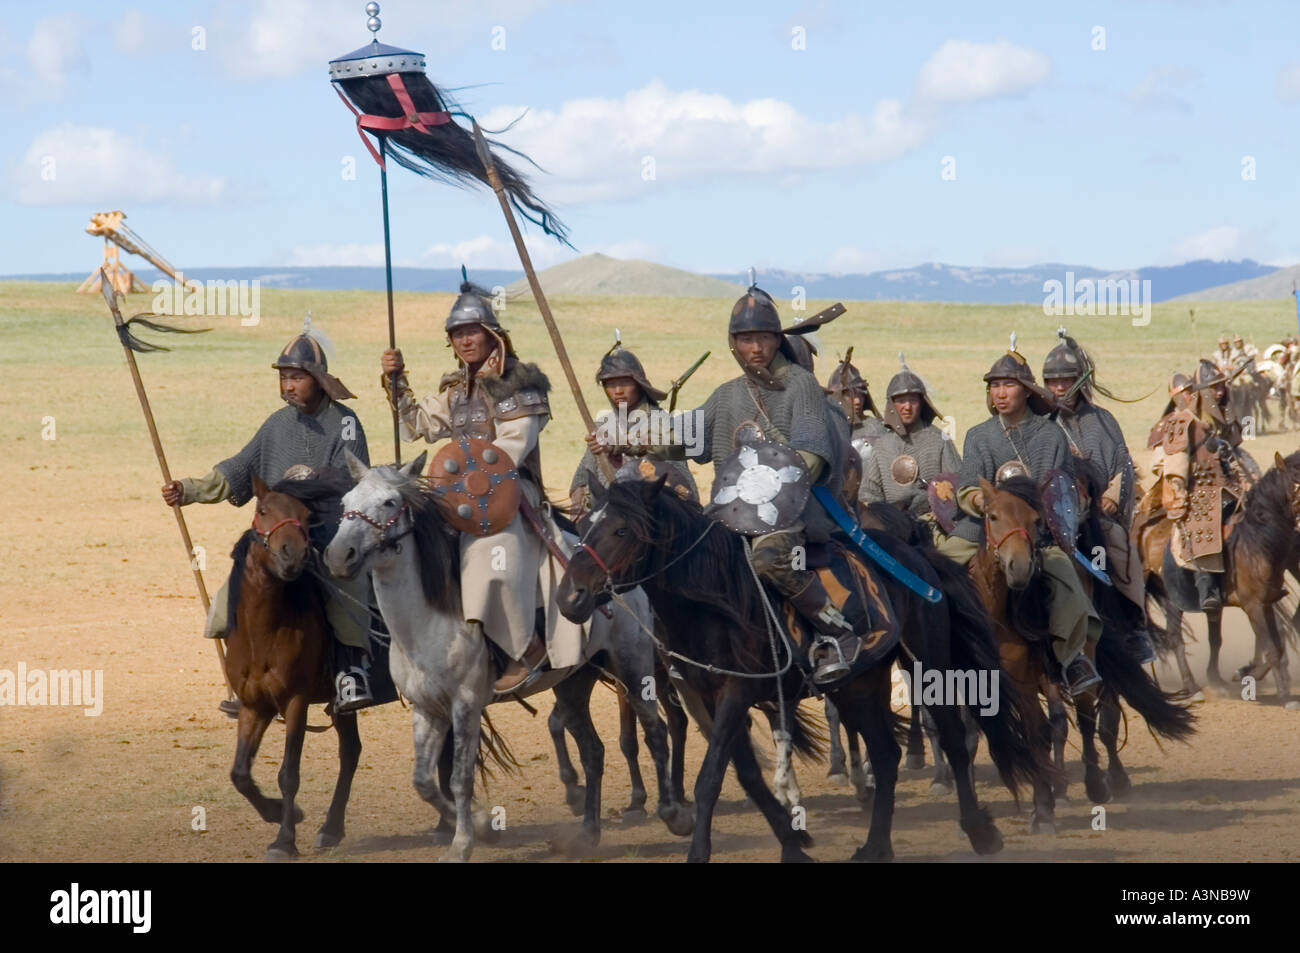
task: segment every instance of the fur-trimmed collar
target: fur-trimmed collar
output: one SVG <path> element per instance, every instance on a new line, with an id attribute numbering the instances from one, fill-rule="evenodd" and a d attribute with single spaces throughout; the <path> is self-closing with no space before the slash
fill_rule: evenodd
<path id="1" fill-rule="evenodd" d="M 521 390 L 531 388 L 537 390 L 544 396 L 548 394 L 551 386 L 547 377 L 535 363 L 525 363 L 512 355 L 507 358 L 504 372 L 500 375 L 482 376 L 474 378 L 494 401 L 499 401 L 515 394 Z M 466 383 L 468 379 L 468 368 L 462 365 L 458 370 L 444 375 L 439 383 L 439 393 L 455 385 Z"/>

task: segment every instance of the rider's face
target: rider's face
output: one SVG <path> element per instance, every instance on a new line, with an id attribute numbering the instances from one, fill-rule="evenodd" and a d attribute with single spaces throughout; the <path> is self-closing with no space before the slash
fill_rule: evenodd
<path id="1" fill-rule="evenodd" d="M 918 394 L 901 394 L 893 398 L 893 404 L 903 424 L 909 427 L 916 421 L 922 401 Z"/>
<path id="2" fill-rule="evenodd" d="M 994 408 L 998 414 L 1005 416 L 1013 416 L 1017 414 L 1027 405 L 1028 391 L 1019 381 L 1012 379 L 997 379 L 990 382 L 990 394 Z"/>
<path id="3" fill-rule="evenodd" d="M 780 337 L 774 332 L 742 332 L 734 335 L 734 349 L 746 365 L 757 367 L 766 367 L 770 365 L 779 347 Z"/>
<path id="4" fill-rule="evenodd" d="M 455 328 L 451 333 L 451 343 L 457 355 L 465 364 L 473 366 L 480 364 L 488 358 L 495 346 L 495 341 L 481 325 L 474 324 Z"/>
<path id="5" fill-rule="evenodd" d="M 1046 386 L 1059 400 L 1063 400 L 1075 382 L 1075 378 L 1049 378 L 1044 381 Z"/>
<path id="6" fill-rule="evenodd" d="M 617 407 L 621 404 L 625 404 L 630 408 L 635 408 L 641 401 L 641 391 L 639 386 L 633 378 L 629 377 L 608 378 L 604 383 L 604 389 L 612 406 Z"/>
<path id="7" fill-rule="evenodd" d="M 320 388 L 313 377 L 304 370 L 287 368 L 280 370 L 280 392 L 283 399 L 294 407 L 305 410 L 312 410 L 318 402 L 321 394 Z"/>

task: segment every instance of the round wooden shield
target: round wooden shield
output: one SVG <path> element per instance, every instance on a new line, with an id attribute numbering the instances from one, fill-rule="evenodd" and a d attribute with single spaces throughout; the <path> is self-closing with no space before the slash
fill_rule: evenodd
<path id="1" fill-rule="evenodd" d="M 434 457 L 427 470 L 427 480 L 439 495 L 445 517 L 457 529 L 475 536 L 486 536 L 501 531 L 511 522 L 518 510 L 521 497 L 518 472 L 509 455 L 489 441 L 473 437 L 463 436 L 445 444 Z"/>

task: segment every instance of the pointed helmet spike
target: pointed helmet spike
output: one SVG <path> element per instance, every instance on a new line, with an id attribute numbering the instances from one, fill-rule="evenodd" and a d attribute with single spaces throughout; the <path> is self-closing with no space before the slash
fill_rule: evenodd
<path id="1" fill-rule="evenodd" d="M 752 289 L 756 284 L 756 272 L 754 267 L 750 266 L 748 270 L 749 286 Z"/>
<path id="2" fill-rule="evenodd" d="M 1065 341 L 1067 337 L 1067 331 L 1066 327 L 1062 325 L 1063 326 L 1058 326 L 1056 333 L 1059 341 Z"/>
<path id="3" fill-rule="evenodd" d="M 908 370 L 907 365 L 905 359 L 904 352 L 898 352 L 898 356 L 900 364 L 900 370 Z"/>
<path id="4" fill-rule="evenodd" d="M 462 279 L 463 282 L 468 282 L 467 269 L 463 263 L 461 267 Z"/>
<path id="5" fill-rule="evenodd" d="M 302 334 L 308 336 L 311 332 L 311 319 L 312 317 L 310 309 L 306 314 L 303 325 Z"/>
<path id="6" fill-rule="evenodd" d="M 368 30 L 373 34 L 377 34 L 381 27 L 382 23 L 378 15 L 380 11 L 380 5 L 372 0 L 372 2 L 367 3 L 364 10 L 368 18 L 366 24 Z"/>
<path id="7" fill-rule="evenodd" d="M 1017 333 L 1013 330 L 1010 335 L 1010 341 L 1009 352 L 1016 352 L 1017 348 Z"/>
<path id="8" fill-rule="evenodd" d="M 615 327 L 615 341 L 617 345 L 621 346 L 621 333 L 619 329 Z"/>

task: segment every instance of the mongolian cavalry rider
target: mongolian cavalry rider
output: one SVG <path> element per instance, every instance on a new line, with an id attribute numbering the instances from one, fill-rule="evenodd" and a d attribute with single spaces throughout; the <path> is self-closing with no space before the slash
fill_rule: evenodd
<path id="1" fill-rule="evenodd" d="M 1241 448 L 1241 428 L 1227 410 L 1228 396 L 1225 375 L 1209 360 L 1200 361 L 1194 381 L 1178 373 L 1170 384 L 1171 398 L 1161 420 L 1151 432 L 1148 446 L 1153 450 L 1152 470 L 1161 476 L 1161 499 L 1166 517 L 1175 523 L 1170 549 L 1178 566 L 1194 572 L 1194 582 L 1202 611 L 1215 612 L 1222 608 L 1220 577 L 1224 571 L 1223 548 L 1223 518 L 1243 501 L 1246 492 L 1260 473 L 1256 464 Z"/>
<path id="2" fill-rule="evenodd" d="M 346 469 L 345 450 L 368 462 L 366 439 L 359 418 L 340 400 L 356 398 L 337 378 L 328 373 L 326 356 L 308 318 L 303 332 L 288 343 L 272 366 L 279 371 L 280 396 L 287 405 L 271 415 L 241 452 L 217 464 L 206 476 L 173 481 L 162 488 L 163 500 L 169 505 L 228 501 L 240 507 L 253 498 L 253 477 L 257 475 L 270 487 L 287 478 L 300 478 L 325 468 Z M 353 580 L 332 580 L 327 589 L 325 610 L 336 640 L 334 706 L 337 711 L 353 710 L 376 703 L 370 684 L 369 595 L 368 575 L 362 575 Z M 213 598 L 204 636 L 221 639 L 227 635 L 229 581 Z M 319 552 L 328 543 L 336 527 L 312 526 L 309 532 L 313 546 Z M 379 683 L 388 680 L 380 673 Z"/>
<path id="3" fill-rule="evenodd" d="M 1048 353 L 1043 366 L 1044 383 L 1057 400 L 1056 423 L 1065 434 L 1073 456 L 1091 462 L 1105 486 L 1097 502 L 1107 561 L 1106 570 L 1119 593 L 1131 604 L 1130 616 L 1141 622 L 1129 629 L 1127 649 L 1144 665 L 1156 660 L 1154 648 L 1146 627 L 1144 576 L 1138 552 L 1129 533 L 1136 499 L 1136 474 L 1121 428 L 1111 412 L 1095 403 L 1093 391 L 1114 397 L 1096 382 L 1094 364 L 1084 349 L 1061 329 L 1057 331 L 1060 342 Z"/>
<path id="4" fill-rule="evenodd" d="M 641 478 L 656 479 L 664 472 L 669 473 L 667 483 L 684 497 L 698 501 L 698 490 L 686 462 L 678 460 L 669 461 L 664 450 L 653 446 L 649 440 L 629 439 L 624 443 L 608 446 L 593 435 L 588 437 L 588 446 L 570 484 L 570 513 L 576 519 L 590 510 L 591 500 L 588 484 L 593 478 L 604 486 L 608 485 L 594 454 L 607 453 L 616 471 L 627 465 L 635 466 Z M 622 407 L 623 417 L 629 421 L 627 434 L 618 433 L 619 437 L 636 438 L 639 422 L 635 416 L 639 410 L 645 414 L 662 412 L 660 404 L 669 395 L 650 384 L 642 365 L 633 352 L 617 343 L 602 359 L 595 379 L 604 389 L 616 420 Z M 598 415 L 598 433 L 601 419 L 604 415 Z"/>
<path id="5" fill-rule="evenodd" d="M 840 496 L 843 470 L 842 448 L 836 428 L 842 425 L 814 376 L 797 363 L 771 296 L 754 285 L 733 306 L 728 329 L 731 351 L 745 373 L 719 386 L 696 413 L 703 436 L 699 453 L 690 456 L 699 462 L 712 461 L 719 475 L 725 462 L 742 446 L 764 446 L 764 441 L 784 445 L 801 457 L 814 484 L 825 486 L 833 496 Z M 765 580 L 775 587 L 819 634 L 810 653 L 815 681 L 832 681 L 845 671 L 839 638 L 854 637 L 853 628 L 833 602 L 815 571 L 802 567 L 806 543 L 828 543 L 836 524 L 814 494 L 810 495 L 799 513 L 769 512 L 769 517 L 784 525 L 772 532 L 751 532 L 754 569 Z M 714 507 L 719 503 L 718 480 L 715 476 Z"/>
<path id="6" fill-rule="evenodd" d="M 1210 360 L 1224 375 L 1230 375 L 1234 369 L 1232 358 L 1232 353 L 1228 336 L 1222 333 L 1217 342 L 1217 348 L 1211 355 Z"/>
<path id="7" fill-rule="evenodd" d="M 1072 478 L 1074 474 L 1069 444 L 1063 431 L 1050 419 L 1054 402 L 1051 394 L 1038 385 L 1024 357 L 1015 350 L 1014 334 L 1010 351 L 997 360 L 984 376 L 987 388 L 987 406 L 992 419 L 973 426 L 966 434 L 959 473 L 958 504 L 962 513 L 953 534 L 939 541 L 938 549 L 957 561 L 966 565 L 985 542 L 983 496 L 979 483 L 980 477 L 993 484 L 1012 475 L 1024 475 L 1039 483 L 1050 470 L 1059 469 Z M 1053 652 L 1061 667 L 1067 689 L 1073 695 L 1084 694 L 1100 682 L 1100 677 L 1084 651 L 1087 641 L 1098 641 L 1102 625 L 1075 572 L 1073 560 L 1056 545 L 1039 546 L 1042 574 L 1048 587 L 1049 621 Z"/>
<path id="8" fill-rule="evenodd" d="M 389 349 L 382 354 L 383 384 L 398 414 L 403 440 L 411 441 L 421 437 L 430 442 L 449 437 L 464 444 L 471 437 L 489 442 L 516 466 L 524 502 L 502 530 L 481 535 L 461 527 L 461 593 L 464 618 L 504 654 L 503 671 L 494 688 L 501 694 L 522 688 L 549 656 L 554 667 L 565 667 L 579 662 L 583 640 L 581 629 L 561 619 L 547 619 L 544 611 L 558 576 L 547 558 L 547 542 L 525 524 L 525 503 L 534 514 L 543 497 L 538 439 L 549 418 L 548 380 L 535 364 L 521 362 L 490 304 L 490 293 L 466 281 L 446 320 L 445 331 L 458 360 L 458 370 L 443 376 L 436 395 L 416 401 L 407 381 L 401 351 Z M 550 634 L 550 648 L 537 633 L 539 625 Z"/>
<path id="9" fill-rule="evenodd" d="M 958 471 L 961 462 L 951 438 L 933 422 L 941 416 L 930 398 L 924 381 L 908 367 L 900 354 L 901 370 L 888 382 L 883 423 L 884 433 L 876 439 L 865 470 L 861 496 L 864 502 L 886 502 L 904 507 L 916 517 L 929 511 L 927 482 L 942 473 Z"/>
<path id="10" fill-rule="evenodd" d="M 1229 357 L 1229 361 L 1233 370 L 1239 368 L 1243 365 L 1258 358 L 1260 354 L 1253 344 L 1246 344 L 1241 334 L 1235 334 L 1232 339 L 1232 345 Z"/>
<path id="11" fill-rule="evenodd" d="M 849 437 L 851 448 L 857 455 L 862 471 L 856 499 L 863 504 L 870 502 L 864 495 L 874 445 L 885 432 L 885 428 L 869 390 L 868 382 L 850 360 L 842 360 L 832 372 L 824 388 L 834 404 L 847 416 L 850 428 Z"/>

